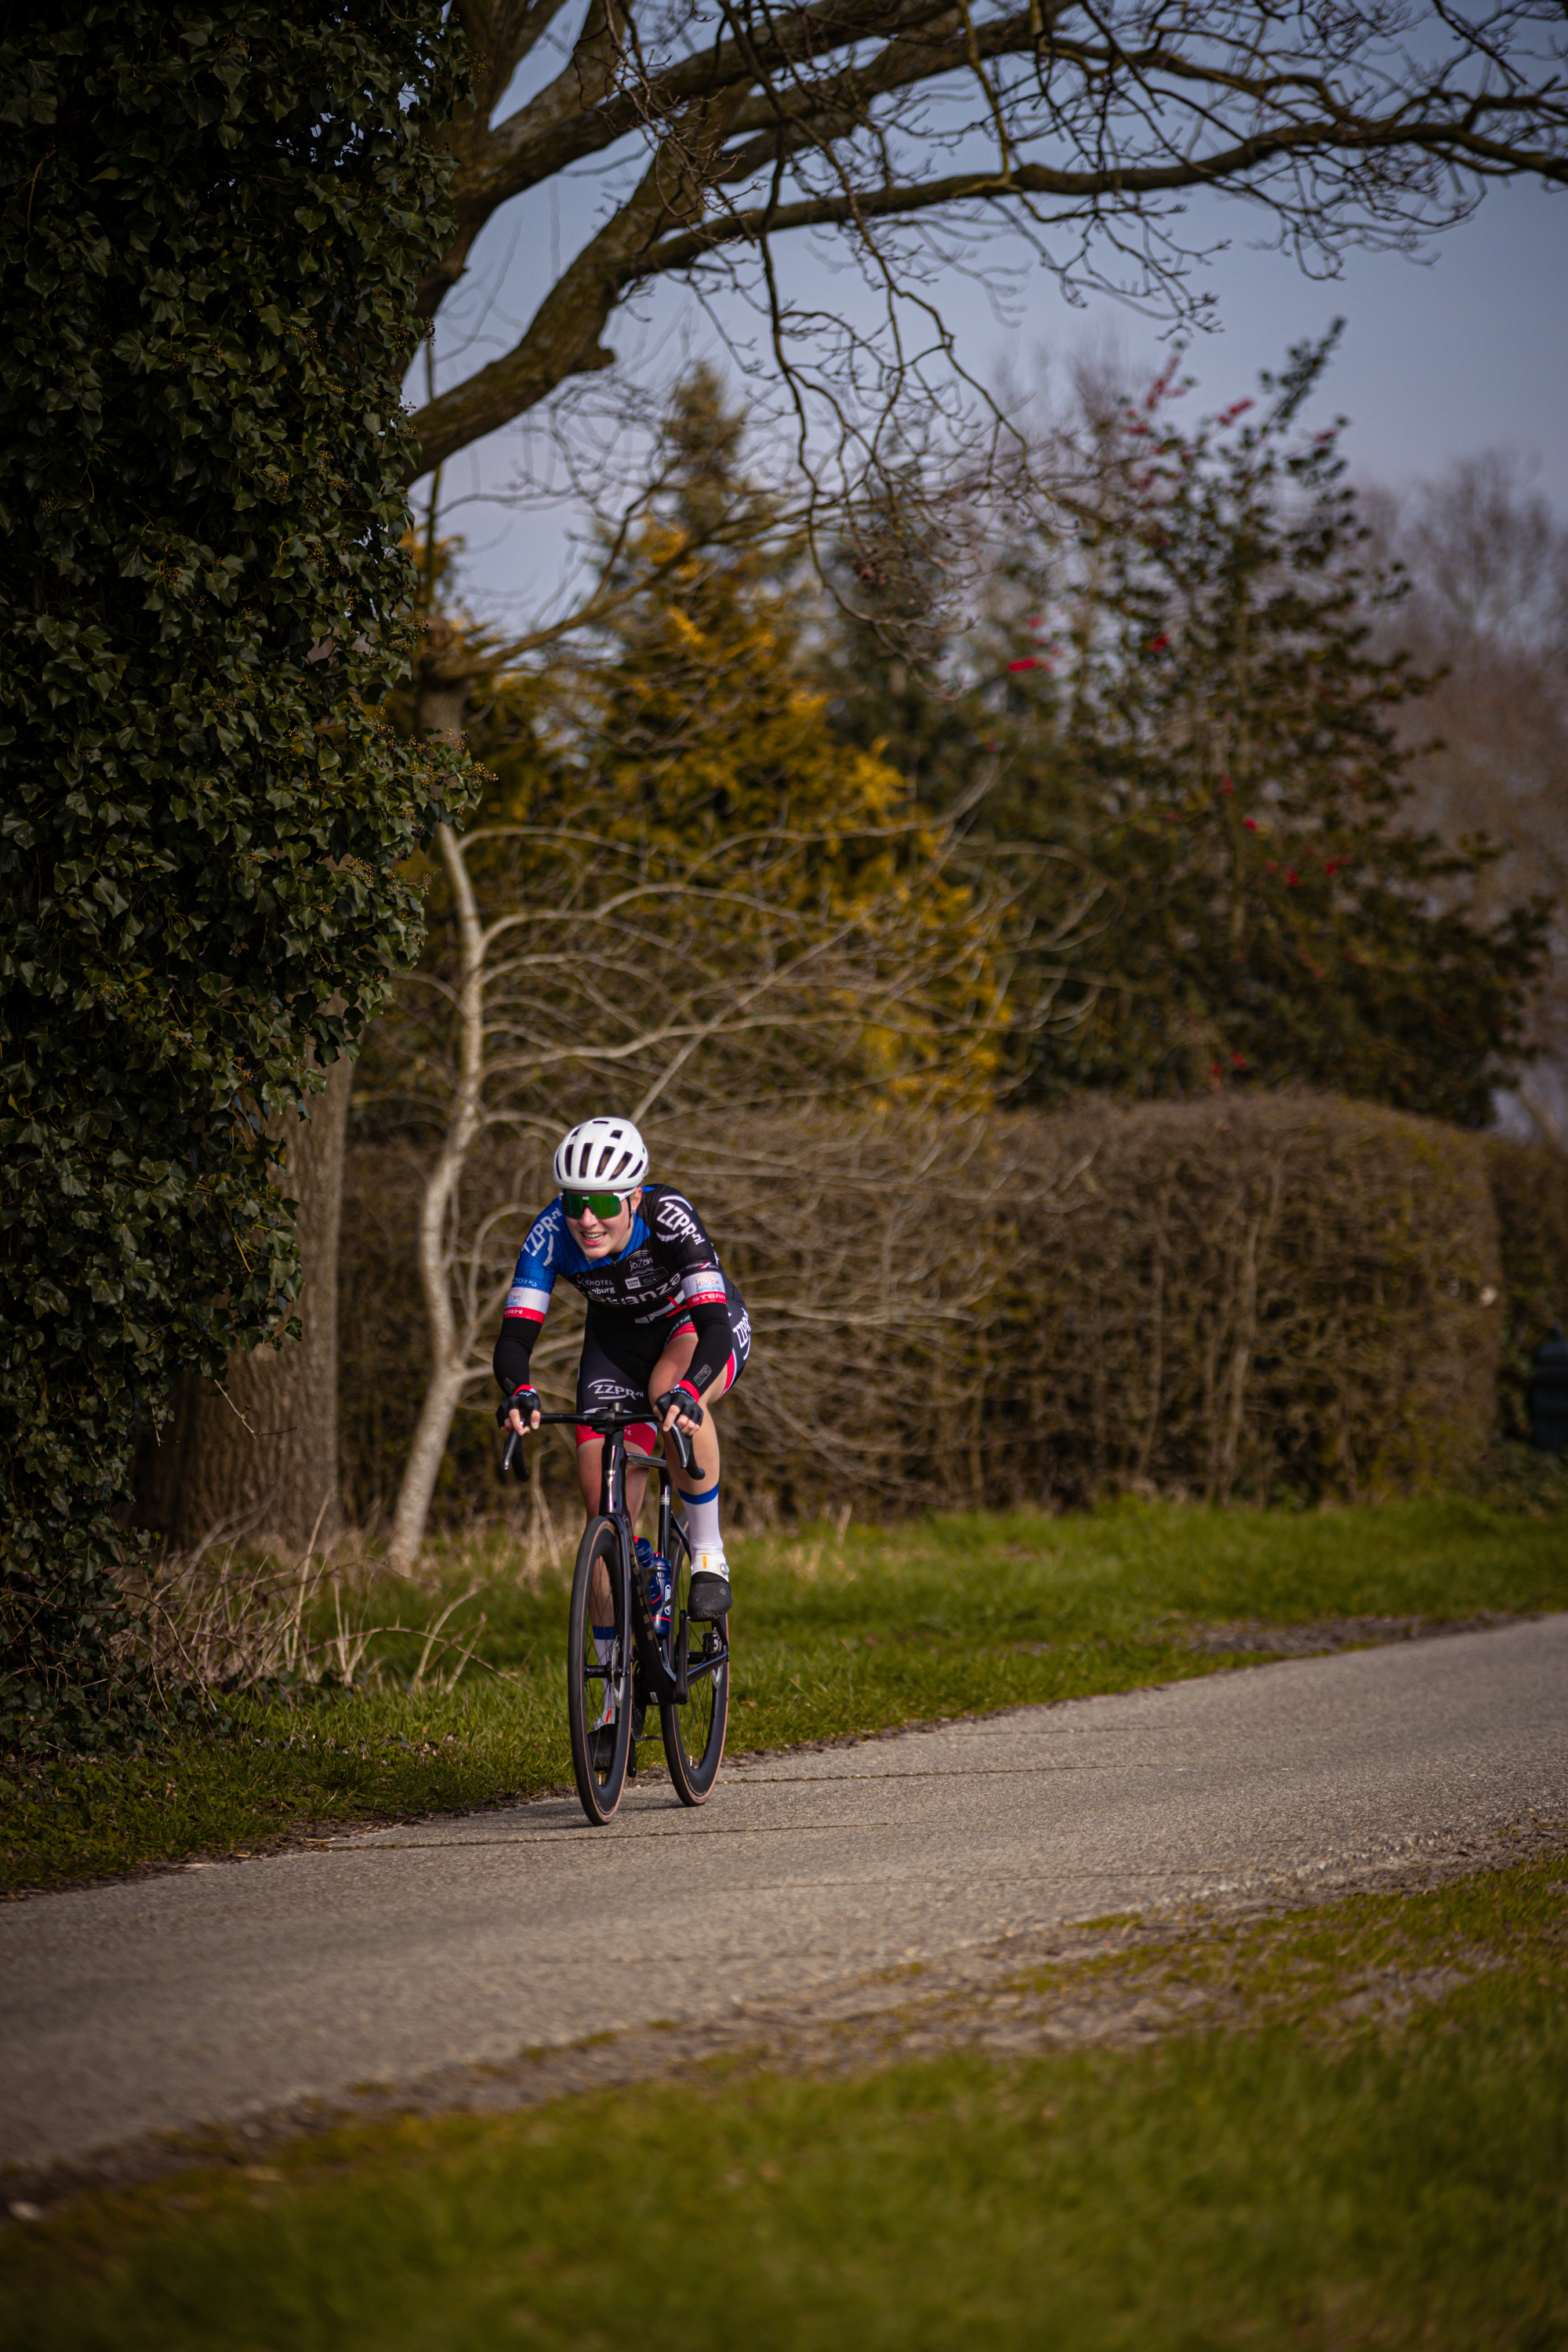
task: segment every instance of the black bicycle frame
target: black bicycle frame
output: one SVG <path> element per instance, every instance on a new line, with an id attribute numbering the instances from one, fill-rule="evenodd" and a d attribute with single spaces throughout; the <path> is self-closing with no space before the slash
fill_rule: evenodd
<path id="1" fill-rule="evenodd" d="M 647 1597 L 634 1555 L 626 1561 L 631 1601 L 632 1631 L 647 1696 L 658 1705 L 686 1705 L 692 1680 L 712 1674 L 729 1658 L 727 1638 L 721 1634 L 718 1651 L 698 1661 L 694 1675 L 689 1656 L 689 1622 L 687 1611 L 680 1611 L 673 1643 L 674 1668 L 666 1663 Z M 593 1431 L 605 1440 L 602 1459 L 599 1514 L 616 1524 L 624 1545 L 630 1522 L 626 1504 L 626 1431 L 648 1420 L 647 1409 L 629 1415 L 542 1413 L 542 1424 L 576 1424 Z M 673 1516 L 672 1477 L 663 1455 L 633 1456 L 630 1467 L 657 1469 L 660 1476 L 659 1549 L 668 1558 Z M 674 1433 L 683 1468 L 690 1471 L 694 1459 L 689 1436 L 678 1430 Z M 503 1471 L 510 1465 L 518 1440 L 513 1432 L 503 1454 Z"/>

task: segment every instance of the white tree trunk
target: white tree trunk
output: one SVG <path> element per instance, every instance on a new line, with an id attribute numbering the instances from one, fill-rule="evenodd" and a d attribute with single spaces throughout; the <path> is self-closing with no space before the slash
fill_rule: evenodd
<path id="1" fill-rule="evenodd" d="M 437 827 L 437 844 L 454 895 L 461 956 L 457 998 L 458 1027 L 458 1079 L 444 1144 L 422 1193 L 417 1240 L 417 1263 L 430 1339 L 431 1369 L 416 1429 L 401 1481 L 389 1541 L 388 1562 L 399 1573 L 409 1574 L 416 1563 L 451 1423 L 465 1386 L 471 1328 L 454 1312 L 450 1267 L 455 1201 L 468 1159 L 481 1126 L 484 1072 L 484 936 L 462 847 L 450 827 Z"/>
<path id="2" fill-rule="evenodd" d="M 467 1369 L 461 1354 L 441 1357 L 432 1367 L 415 1433 L 408 1450 L 393 1521 L 387 1556 L 388 1564 L 400 1573 L 410 1574 L 417 1564 L 430 1506 L 455 1412 L 463 1396 Z"/>

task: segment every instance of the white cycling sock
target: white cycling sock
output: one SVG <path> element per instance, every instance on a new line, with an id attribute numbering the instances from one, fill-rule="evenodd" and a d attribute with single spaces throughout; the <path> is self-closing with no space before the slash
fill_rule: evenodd
<path id="1" fill-rule="evenodd" d="M 720 1485 L 717 1479 L 704 1493 L 694 1496 L 682 1491 L 681 1499 L 689 1542 L 694 1556 L 700 1551 L 715 1551 L 722 1557 L 723 1549 L 720 1525 L 719 1496 Z"/>

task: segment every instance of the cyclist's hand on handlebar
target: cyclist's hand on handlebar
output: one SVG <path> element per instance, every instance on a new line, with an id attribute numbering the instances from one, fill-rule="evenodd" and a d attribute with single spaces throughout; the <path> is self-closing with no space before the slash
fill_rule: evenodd
<path id="1" fill-rule="evenodd" d="M 505 1427 L 521 1435 L 526 1430 L 537 1430 L 541 1424 L 542 1402 L 537 1391 L 531 1386 L 524 1385 L 520 1387 L 498 1413 L 498 1418 Z"/>
<path id="2" fill-rule="evenodd" d="M 697 1392 L 689 1382 L 683 1381 L 654 1400 L 656 1412 L 661 1416 L 660 1427 L 667 1433 L 678 1424 L 683 1433 L 689 1435 L 704 1421 L 703 1409 Z"/>

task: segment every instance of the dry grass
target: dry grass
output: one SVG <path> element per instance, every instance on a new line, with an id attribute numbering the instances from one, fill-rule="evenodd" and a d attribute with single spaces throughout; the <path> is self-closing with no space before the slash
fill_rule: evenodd
<path id="1" fill-rule="evenodd" d="M 129 1592 L 139 1622 L 135 1638 L 162 1688 L 180 1685 L 230 1694 L 261 1691 L 380 1690 L 387 1685 L 387 1643 L 410 1636 L 420 1644 L 416 1663 L 397 1679 L 410 1692 L 451 1691 L 470 1664 L 498 1676 L 505 1672 L 481 1656 L 488 1616 L 482 1611 L 454 1631 L 451 1624 L 484 1590 L 484 1578 L 455 1592 L 432 1563 L 421 1580 L 391 1580 L 358 1547 L 310 1552 L 298 1561 L 231 1545 L 224 1550 L 167 1559 Z M 410 1624 L 397 1602 L 405 1595 L 427 1605 Z"/>

